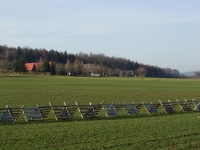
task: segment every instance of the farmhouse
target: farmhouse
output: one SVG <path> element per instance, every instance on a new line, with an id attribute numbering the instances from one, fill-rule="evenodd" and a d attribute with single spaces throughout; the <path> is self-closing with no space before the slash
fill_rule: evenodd
<path id="1" fill-rule="evenodd" d="M 27 71 L 31 72 L 36 70 L 37 68 L 37 70 L 42 69 L 43 63 L 26 63 L 25 66 Z"/>
<path id="2" fill-rule="evenodd" d="M 35 71 L 36 68 L 35 63 L 27 63 L 25 64 L 26 70 L 30 72 Z"/>
<path id="3" fill-rule="evenodd" d="M 125 76 L 134 76 L 134 71 L 132 70 L 123 70 L 124 77 Z"/>

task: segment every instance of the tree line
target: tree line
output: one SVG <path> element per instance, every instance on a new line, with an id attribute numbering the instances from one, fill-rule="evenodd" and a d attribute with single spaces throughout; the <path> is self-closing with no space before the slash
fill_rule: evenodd
<path id="1" fill-rule="evenodd" d="M 136 61 L 119 57 L 114 57 L 106 56 L 103 54 L 97 54 L 89 53 L 89 54 L 81 52 L 76 54 L 67 53 L 67 51 L 61 52 L 52 49 L 48 51 L 44 48 L 35 48 L 35 49 L 28 47 L 9 47 L 5 45 L 0 45 L 0 70 L 14 70 L 18 67 L 26 63 L 30 63 L 37 62 L 43 63 L 43 67 L 42 70 L 51 72 L 53 74 L 58 74 L 65 75 L 69 73 L 72 75 L 89 75 L 92 73 L 97 73 L 102 75 L 117 76 L 123 76 L 126 71 L 128 76 L 134 75 L 150 77 L 173 78 L 177 78 L 182 77 L 178 70 L 169 68 L 162 68 L 155 66 L 153 66 L 146 64 L 139 63 Z M 26 71 L 26 68 L 21 68 L 21 70 L 19 69 L 16 71 Z M 44 69 L 48 67 L 50 69 Z M 132 71 L 132 73 L 129 72 Z"/>

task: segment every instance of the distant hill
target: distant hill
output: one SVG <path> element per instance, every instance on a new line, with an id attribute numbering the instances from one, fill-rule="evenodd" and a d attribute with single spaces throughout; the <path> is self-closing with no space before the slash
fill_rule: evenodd
<path id="1" fill-rule="evenodd" d="M 48 51 L 44 48 L 31 48 L 27 46 L 25 47 L 8 47 L 5 45 L 0 45 L 0 70 L 9 70 L 13 69 L 16 71 L 14 66 L 18 66 L 18 62 L 22 67 L 23 71 L 25 71 L 23 65 L 20 64 L 25 63 L 50 62 L 55 62 L 55 65 L 52 66 L 55 70 L 57 74 L 63 75 L 69 73 L 69 72 L 77 76 L 84 75 L 88 75 L 92 73 L 100 73 L 105 75 L 116 76 L 120 76 L 121 74 L 125 74 L 125 71 L 131 71 L 137 74 L 145 74 L 146 77 L 169 78 L 181 78 L 181 74 L 177 69 L 165 68 L 161 68 L 157 66 L 154 66 L 137 62 L 129 59 L 118 57 L 112 56 L 107 56 L 103 54 L 97 54 L 91 53 L 89 54 L 80 52 L 76 54 L 67 53 L 67 51 L 61 52 L 52 49 Z"/>
<path id="2" fill-rule="evenodd" d="M 195 71 L 192 71 L 188 72 L 182 72 L 181 74 L 188 76 L 195 76 L 195 72 L 194 74 Z"/>

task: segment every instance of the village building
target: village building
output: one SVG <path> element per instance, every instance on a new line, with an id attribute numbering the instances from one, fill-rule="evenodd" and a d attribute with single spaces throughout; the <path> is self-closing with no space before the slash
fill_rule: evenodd
<path id="1" fill-rule="evenodd" d="M 41 70 L 43 65 L 43 63 L 26 63 L 25 66 L 27 71 L 30 72 L 37 70 Z"/>
<path id="2" fill-rule="evenodd" d="M 123 75 L 125 76 L 129 76 L 130 77 L 134 76 L 134 70 L 123 70 Z"/>

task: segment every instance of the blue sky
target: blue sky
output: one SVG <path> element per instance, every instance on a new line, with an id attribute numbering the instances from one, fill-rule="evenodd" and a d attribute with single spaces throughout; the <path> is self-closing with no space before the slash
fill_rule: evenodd
<path id="1" fill-rule="evenodd" d="M 180 72 L 200 70 L 200 8 L 200 0 L 168 0 L 164 1 L 158 0 L 100 0 L 34 0 L 30 1 L 26 0 L 10 0 L 0 2 L 0 45 L 6 45 L 10 47 L 22 47 L 27 46 L 33 48 L 44 48 L 48 50 L 55 49 L 53 50 L 64 51 L 75 54 L 81 52 L 86 53 L 103 54 L 110 56 L 121 57 L 142 63 L 165 68 L 178 69 Z"/>

